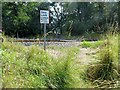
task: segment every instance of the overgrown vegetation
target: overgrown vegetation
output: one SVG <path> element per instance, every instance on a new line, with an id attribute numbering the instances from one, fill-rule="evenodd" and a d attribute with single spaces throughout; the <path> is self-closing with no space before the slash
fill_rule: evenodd
<path id="1" fill-rule="evenodd" d="M 21 43 L 13 42 L 13 39 L 4 39 L 5 41 L 1 44 L 0 53 L 0 58 L 2 65 L 2 78 L 3 88 L 33 88 L 37 87 L 42 88 L 63 88 L 61 89 L 70 88 L 91 88 L 95 87 L 100 88 L 102 87 L 107 88 L 109 87 L 116 88 L 120 86 L 119 78 L 120 80 L 120 74 L 118 64 L 118 35 L 118 26 L 110 26 L 108 32 L 103 37 L 100 41 L 91 42 L 87 41 L 84 41 L 80 43 L 81 45 L 77 47 L 78 46 L 70 47 L 49 47 L 48 50 L 58 50 L 63 53 L 65 53 L 64 55 L 58 58 L 54 58 L 48 52 L 43 50 L 41 47 L 37 45 L 25 46 Z M 80 51 L 81 48 L 85 48 L 98 49 L 99 51 L 95 55 L 99 57 L 96 58 L 96 62 L 92 62 L 88 65 L 82 65 L 78 64 L 76 60 L 75 61 L 76 57 Z M 86 59 L 90 60 L 89 58 Z"/>
<path id="2" fill-rule="evenodd" d="M 6 88 L 11 88 L 9 87 L 16 88 L 24 87 L 30 88 L 34 87 L 47 88 L 63 88 L 68 87 L 70 88 L 81 87 L 80 84 L 79 85 L 81 79 L 79 78 L 80 76 L 79 71 L 80 73 L 80 71 L 74 62 L 74 58 L 79 50 L 78 48 L 73 48 L 75 47 L 70 48 L 66 48 L 66 56 L 60 58 L 56 60 L 53 59 L 47 52 L 43 50 L 38 46 L 34 46 L 26 47 L 21 44 L 21 45 L 16 43 L 10 42 L 4 42 L 2 46 L 2 50 L 3 50 L 2 54 L 2 58 L 3 78 L 2 76 L 3 82 L 3 87 Z"/>
<path id="3" fill-rule="evenodd" d="M 40 46 L 34 45 L 26 47 L 23 44 L 11 42 L 14 40 L 8 39 L 10 40 L 5 39 L 5 42 L 1 45 L 0 54 L 3 57 L 1 58 L 2 64 L 2 76 L 3 87 L 6 88 L 10 88 L 10 87 L 14 88 L 18 88 L 22 87 L 27 88 L 37 87 L 44 88 L 79 88 L 100 87 L 118 87 L 119 85 L 118 81 L 120 77 L 118 76 L 120 75 L 118 71 L 119 70 L 118 65 L 118 33 L 116 32 L 110 32 L 106 34 L 105 39 L 104 41 L 99 41 L 93 42 L 83 41 L 81 44 L 82 47 L 89 48 L 100 48 L 97 54 L 98 56 L 99 61 L 92 63 L 88 66 L 85 65 L 81 66 L 75 63 L 75 58 L 79 51 L 80 47 L 60 47 L 47 48 L 49 49 L 58 50 L 66 53 L 65 55 L 59 58 L 54 58 L 47 52 L 43 50 Z M 86 69 L 88 71 L 85 73 Z"/>
<path id="4" fill-rule="evenodd" d="M 118 69 L 118 33 L 116 32 L 118 28 L 114 27 L 110 27 L 110 31 L 108 32 L 104 38 L 106 38 L 106 39 L 103 44 L 100 50 L 98 55 L 99 57 L 99 59 L 100 61 L 89 66 L 88 71 L 87 73 L 90 80 L 97 82 L 96 85 L 97 83 L 98 87 L 117 87 L 116 85 L 118 81 L 119 76 Z"/>
<path id="5" fill-rule="evenodd" d="M 4 2 L 0 5 L 2 5 L 2 27 L 0 27 L 0 33 L 5 34 L 4 39 L 4 43 L 0 42 L 0 82 L 2 78 L 2 87 L 5 88 L 49 88 L 47 89 L 55 88 L 59 88 L 63 89 L 68 88 L 91 88 L 95 87 L 100 88 L 116 88 L 120 87 L 120 71 L 119 52 L 118 53 L 119 47 L 119 35 L 118 33 L 120 25 L 120 19 L 118 14 L 120 14 L 120 2 L 111 3 L 99 2 L 101 3 L 95 2 Z M 29 45 L 21 43 L 15 42 L 13 38 L 17 37 L 18 38 L 38 38 L 43 39 L 43 27 L 39 20 L 39 14 L 40 10 L 50 10 L 50 23 L 46 25 L 47 31 L 46 35 L 49 40 L 53 39 L 55 40 L 60 39 L 64 39 L 75 40 L 78 42 L 73 43 L 77 45 L 72 47 L 70 43 L 67 43 L 66 46 L 60 43 L 58 46 L 48 46 L 46 51 L 43 50 L 40 44 L 33 44 Z"/>

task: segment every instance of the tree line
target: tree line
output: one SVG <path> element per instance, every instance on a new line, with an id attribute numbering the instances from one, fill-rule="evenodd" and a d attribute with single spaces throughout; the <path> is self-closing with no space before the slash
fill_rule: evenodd
<path id="1" fill-rule="evenodd" d="M 34 36 L 32 37 L 42 36 L 43 34 L 43 26 L 44 25 L 40 24 L 40 10 L 49 10 L 50 12 L 50 22 L 51 23 L 47 24 L 47 33 L 49 33 L 51 35 L 56 35 L 56 33 L 58 33 L 64 36 L 64 35 L 71 36 L 81 35 L 86 33 L 90 33 L 92 32 L 101 34 L 102 33 L 106 32 L 110 24 L 112 24 L 114 25 L 118 23 L 120 25 L 119 20 L 120 22 L 120 18 L 118 17 L 120 13 L 120 3 L 118 2 L 3 2 L 2 5 L 2 27 L 5 35 L 16 37 L 17 37 L 17 34 L 20 37 L 27 37 Z"/>

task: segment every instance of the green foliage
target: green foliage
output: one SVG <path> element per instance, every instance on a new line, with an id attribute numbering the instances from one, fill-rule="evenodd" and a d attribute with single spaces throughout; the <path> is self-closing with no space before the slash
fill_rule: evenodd
<path id="1" fill-rule="evenodd" d="M 17 33 L 18 35 L 18 37 L 27 37 L 40 34 L 42 33 L 42 32 L 41 28 L 42 30 L 39 20 L 39 10 L 42 9 L 47 9 L 49 4 L 46 5 L 45 1 L 44 3 L 28 2 L 3 2 L 3 10 L 2 14 L 3 22 L 3 30 L 5 31 L 5 35 L 7 35 L 17 37 Z"/>
<path id="2" fill-rule="evenodd" d="M 106 31 L 107 25 L 106 23 L 110 23 L 116 21 L 118 21 L 118 17 L 117 12 L 119 4 L 115 3 L 102 3 L 96 2 L 98 3 L 92 2 L 68 2 L 64 3 L 60 2 L 61 3 L 53 2 L 52 3 L 46 2 L 3 2 L 2 4 L 3 8 L 2 13 L 3 24 L 3 29 L 5 33 L 5 35 L 13 36 L 17 37 L 17 32 L 19 37 L 27 37 L 31 36 L 42 35 L 43 33 L 43 25 L 40 24 L 39 11 L 41 9 L 50 10 L 50 23 L 51 24 L 47 25 L 47 32 L 51 31 L 53 36 L 55 35 L 55 31 L 60 31 L 61 34 L 70 36 L 71 34 L 72 36 L 84 34 L 87 32 L 91 32 L 102 33 Z M 96 29 L 99 27 L 101 27 L 100 29 Z"/>
<path id="3" fill-rule="evenodd" d="M 81 46 L 84 48 L 95 48 L 100 47 L 103 43 L 103 41 L 92 41 L 94 42 L 87 41 L 83 41 L 82 43 L 81 41 Z"/>

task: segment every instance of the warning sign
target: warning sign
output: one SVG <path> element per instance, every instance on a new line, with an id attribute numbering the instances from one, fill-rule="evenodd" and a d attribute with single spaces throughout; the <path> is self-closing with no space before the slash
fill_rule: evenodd
<path id="1" fill-rule="evenodd" d="M 47 10 L 40 10 L 40 23 L 44 23 L 48 24 L 49 22 L 49 11 Z"/>

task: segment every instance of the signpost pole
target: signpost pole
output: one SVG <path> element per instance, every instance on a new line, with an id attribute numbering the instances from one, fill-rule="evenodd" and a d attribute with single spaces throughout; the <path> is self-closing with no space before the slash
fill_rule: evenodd
<path id="1" fill-rule="evenodd" d="M 46 23 L 44 23 L 44 50 L 46 50 Z"/>
<path id="2" fill-rule="evenodd" d="M 43 24 L 44 24 L 44 50 L 46 50 L 46 24 L 49 24 L 49 11 L 47 10 L 40 10 L 40 23 Z"/>

